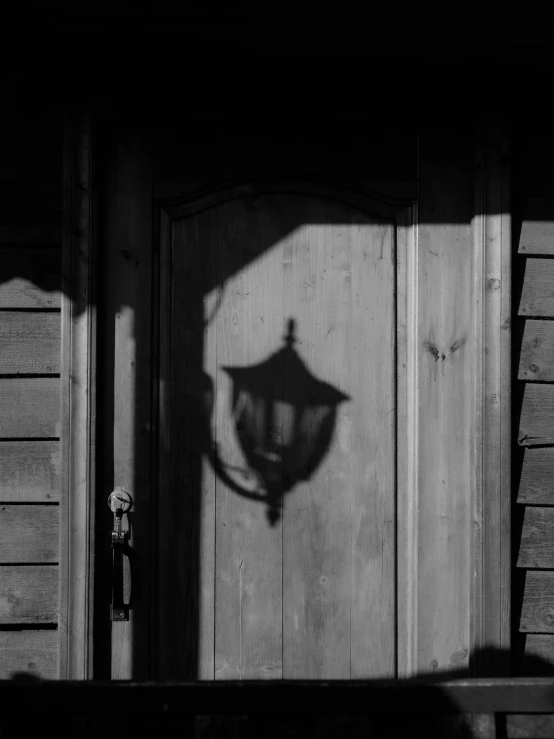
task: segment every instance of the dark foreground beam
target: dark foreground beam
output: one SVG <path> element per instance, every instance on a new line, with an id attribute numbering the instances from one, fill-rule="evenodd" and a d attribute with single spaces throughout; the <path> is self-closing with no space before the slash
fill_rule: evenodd
<path id="1" fill-rule="evenodd" d="M 77 682 L 71 681 L 31 682 L 22 678 L 0 682 L 0 711 L 2 716 L 21 709 L 22 700 L 27 705 L 51 715 L 57 711 L 79 715 L 120 713 L 122 705 L 134 715 L 203 714 L 249 714 L 274 712 L 301 714 L 358 714 L 411 712 L 440 714 L 459 713 L 487 714 L 500 713 L 554 713 L 554 678 L 478 679 L 434 683 L 419 681 L 378 681 L 321 682 L 317 681 L 166 683 L 118 681 L 108 682 Z"/>

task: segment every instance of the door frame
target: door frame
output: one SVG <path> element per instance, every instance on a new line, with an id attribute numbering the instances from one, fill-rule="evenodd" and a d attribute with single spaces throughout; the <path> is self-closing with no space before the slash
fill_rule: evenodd
<path id="1" fill-rule="evenodd" d="M 472 674 L 507 674 L 506 664 L 493 657 L 478 664 L 471 655 L 486 646 L 506 650 L 510 647 L 510 502 L 511 260 L 509 140 L 501 129 L 482 125 L 475 149 L 474 204 L 472 219 L 472 337 L 468 344 L 471 355 L 471 455 L 472 465 L 471 502 L 473 517 L 471 555 L 469 663 Z M 92 655 L 94 587 L 95 507 L 102 504 L 105 491 L 95 480 L 95 436 L 97 360 L 94 281 L 98 257 L 94 244 L 97 226 L 94 209 L 92 166 L 95 155 L 90 112 L 79 110 L 67 116 L 64 159 L 64 295 L 62 307 L 62 474 L 59 636 L 60 650 L 59 677 L 70 679 L 91 679 L 95 674 Z M 421 668 L 418 656 L 418 551 L 419 543 L 418 510 L 424 490 L 420 490 L 419 444 L 421 380 L 425 349 L 420 339 L 420 228 L 416 203 L 398 217 L 397 254 L 403 263 L 398 271 L 398 287 L 404 290 L 404 298 L 398 305 L 398 367 L 405 365 L 405 382 L 398 389 L 398 521 L 407 534 L 398 551 L 399 572 L 398 624 L 404 635 L 398 646 L 399 676 L 411 676 Z M 159 300 L 155 262 L 134 278 L 134 300 L 146 300 L 141 290 L 148 272 L 153 303 Z M 144 671 L 133 666 L 128 650 L 122 649 L 119 669 L 111 676 L 143 678 Z M 156 448 L 158 431 L 151 414 L 148 445 Z M 140 249 L 152 249 L 152 229 L 146 234 L 142 232 Z M 126 341 L 133 326 L 119 325 L 119 341 Z M 155 407 L 157 396 L 148 397 L 148 415 Z M 141 225 L 152 224 L 150 212 Z M 451 283 L 454 290 L 457 276 L 451 275 Z M 124 423 L 119 438 L 126 438 Z M 132 272 L 133 264 L 122 265 Z"/>

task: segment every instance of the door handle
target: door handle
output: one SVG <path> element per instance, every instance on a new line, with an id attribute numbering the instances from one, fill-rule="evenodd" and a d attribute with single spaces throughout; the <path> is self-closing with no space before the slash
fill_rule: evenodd
<path id="1" fill-rule="evenodd" d="M 122 530 L 122 516 L 131 508 L 132 502 L 131 496 L 124 489 L 115 489 L 108 498 L 108 504 L 114 515 L 114 527 L 111 533 L 112 561 L 112 602 L 110 608 L 110 621 L 129 621 L 128 606 L 124 604 L 123 558 L 130 532 Z"/>

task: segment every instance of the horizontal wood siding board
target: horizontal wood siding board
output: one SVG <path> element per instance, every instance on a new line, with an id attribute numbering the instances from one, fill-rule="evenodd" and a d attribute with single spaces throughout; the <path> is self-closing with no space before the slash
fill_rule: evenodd
<path id="1" fill-rule="evenodd" d="M 18 183 L 24 183 L 29 187 L 35 184 L 59 186 L 61 178 L 62 155 L 61 148 L 61 136 L 56 137 L 52 131 L 48 136 L 41 135 L 41 131 L 31 132 L 18 130 L 9 132 L 0 132 L 0 159 L 2 166 L 0 173 L 0 180 L 7 184 Z"/>
<path id="2" fill-rule="evenodd" d="M 54 374 L 60 372 L 60 349 L 61 321 L 59 313 L 7 312 L 0 316 L 0 374 Z"/>
<path id="3" fill-rule="evenodd" d="M 6 246 L 16 246 L 20 248 L 27 246 L 51 246 L 60 248 L 62 239 L 62 225 L 56 221 L 52 223 L 22 223 L 15 225 L 6 225 L 0 224 L 0 244 Z"/>
<path id="4" fill-rule="evenodd" d="M 552 739 L 554 736 L 554 713 L 550 714 L 508 714 L 506 717 L 506 732 L 504 736 L 508 739 Z"/>
<path id="5" fill-rule="evenodd" d="M 57 675 L 57 631 L 53 629 L 27 630 L 0 631 L 0 679 L 7 679 L 12 678 L 18 674 L 30 675 L 46 679 L 55 679 Z M 27 708 L 32 710 L 32 705 Z"/>
<path id="6" fill-rule="evenodd" d="M 60 495 L 60 441 L 0 441 L 0 502 L 38 503 L 45 502 L 58 502 Z"/>
<path id="7" fill-rule="evenodd" d="M 554 568 L 554 508 L 527 506 L 525 510 L 522 531 L 518 561 L 518 567 L 536 568 L 543 569 Z"/>
<path id="8" fill-rule="evenodd" d="M 522 290 L 517 314 L 528 317 L 554 317 L 554 259 L 532 258 L 525 259 Z"/>
<path id="9" fill-rule="evenodd" d="M 554 255 L 554 199 L 550 198 L 528 198 L 523 202 L 522 224 L 518 248 L 520 254 Z"/>
<path id="10" fill-rule="evenodd" d="M 518 379 L 528 381 L 554 381 L 554 321 L 546 320 L 526 320 L 524 329 L 520 357 Z"/>
<path id="11" fill-rule="evenodd" d="M 554 572 L 540 571 L 530 571 L 526 573 L 523 603 L 520 621 L 520 631 L 536 633 L 554 633 Z"/>
<path id="12" fill-rule="evenodd" d="M 0 225 L 14 227 L 27 226 L 31 225 L 40 228 L 51 228 L 62 224 L 62 191 L 60 182 L 44 182 L 28 180 L 16 180 L 8 181 L 0 179 Z"/>
<path id="13" fill-rule="evenodd" d="M 59 555 L 59 507 L 55 505 L 33 505 L 1 504 L 0 509 L 0 564 L 5 563 L 57 563 Z"/>
<path id="14" fill-rule="evenodd" d="M 541 505 L 554 505 L 554 447 L 525 448 L 521 475 L 518 492 L 517 502 L 522 504 Z"/>
<path id="15" fill-rule="evenodd" d="M 522 668 L 519 673 L 528 676 L 554 676 L 554 635 L 548 634 L 527 634 L 525 638 L 525 648 Z"/>
<path id="16" fill-rule="evenodd" d="M 554 385 L 548 384 L 525 383 L 520 419 L 518 438 L 519 444 L 523 446 L 533 446 L 554 444 Z"/>
<path id="17" fill-rule="evenodd" d="M 57 248 L 20 248 L 11 246 L 0 248 L 0 309 L 8 309 L 20 308 L 31 309 L 60 308 L 61 270 L 61 250 Z"/>
<path id="18" fill-rule="evenodd" d="M 60 437 L 60 385 L 59 378 L 0 378 L 0 439 L 17 438 L 41 438 Z"/>
<path id="19" fill-rule="evenodd" d="M 38 624 L 53 623 L 57 622 L 58 578 L 58 566 L 0 566 L 0 624 Z"/>

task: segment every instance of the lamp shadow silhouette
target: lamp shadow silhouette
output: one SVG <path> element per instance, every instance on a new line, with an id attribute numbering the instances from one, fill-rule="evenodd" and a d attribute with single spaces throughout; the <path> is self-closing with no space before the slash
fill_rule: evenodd
<path id="1" fill-rule="evenodd" d="M 242 497 L 265 504 L 267 508 L 266 516 L 270 525 L 275 526 L 280 519 L 285 497 L 300 482 L 309 480 L 321 464 L 332 444 L 338 406 L 351 398 L 326 382 L 312 375 L 294 347 L 296 322 L 289 317 L 283 347 L 259 364 L 243 367 L 221 367 L 232 380 L 231 408 L 237 439 L 246 463 L 244 468 L 225 462 L 220 447 L 213 438 L 212 423 L 215 402 L 214 381 L 203 371 L 195 385 L 197 402 L 201 399 L 201 408 L 196 417 L 201 419 L 201 448 L 219 479 L 231 490 Z"/>

